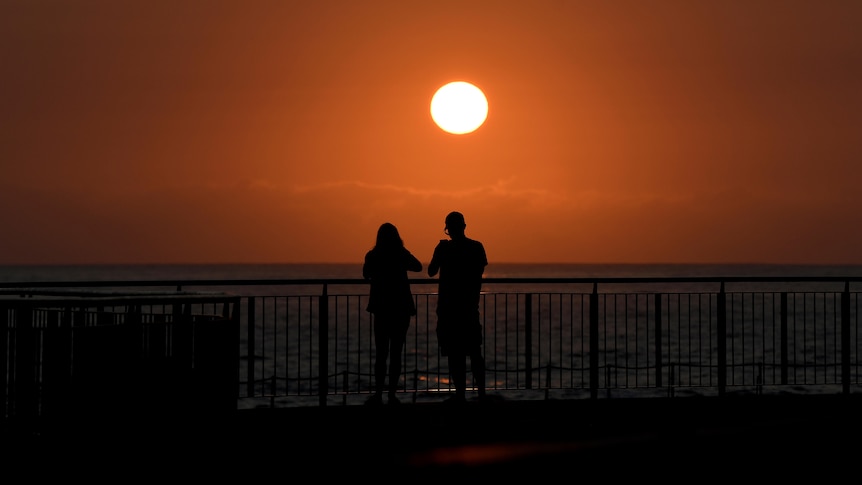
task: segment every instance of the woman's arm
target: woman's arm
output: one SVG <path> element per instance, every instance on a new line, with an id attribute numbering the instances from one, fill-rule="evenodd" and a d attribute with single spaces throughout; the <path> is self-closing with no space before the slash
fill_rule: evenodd
<path id="1" fill-rule="evenodd" d="M 367 252 L 365 256 L 362 273 L 364 279 L 371 279 L 372 268 L 372 264 L 370 260 L 371 258 L 371 252 Z"/>
<path id="2" fill-rule="evenodd" d="M 422 265 L 420 261 L 410 252 L 405 250 L 407 258 L 406 259 L 406 266 L 408 271 L 417 272 L 422 271 Z"/>

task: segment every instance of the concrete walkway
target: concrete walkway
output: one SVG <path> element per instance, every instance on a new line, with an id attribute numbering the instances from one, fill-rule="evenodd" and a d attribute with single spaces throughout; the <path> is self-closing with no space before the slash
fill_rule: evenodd
<path id="1" fill-rule="evenodd" d="M 286 476 L 352 477 L 406 483 L 436 483 L 454 476 L 505 479 L 517 476 L 565 476 L 567 481 L 582 481 L 592 476 L 689 481 L 704 478 L 795 478 L 801 473 L 816 473 L 818 477 L 858 475 L 857 459 L 862 449 L 862 395 L 778 395 L 722 397 L 522 401 L 489 400 L 452 407 L 441 403 L 404 404 L 392 407 L 338 406 L 248 410 L 208 415 L 158 416 L 111 414 L 69 422 L 43 424 L 39 433 L 30 434 L 6 428 L 7 469 L 52 464 L 72 473 L 87 470 L 89 478 L 133 471 L 142 475 L 178 474 L 192 478 L 264 479 L 270 473 Z"/>

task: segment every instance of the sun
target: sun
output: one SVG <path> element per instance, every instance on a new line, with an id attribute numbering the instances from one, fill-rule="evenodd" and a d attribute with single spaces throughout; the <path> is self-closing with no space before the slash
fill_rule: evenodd
<path id="1" fill-rule="evenodd" d="M 441 129 L 449 133 L 458 135 L 470 133 L 476 130 L 485 122 L 488 112 L 488 103 L 483 91 L 471 83 L 460 81 L 448 83 L 437 90 L 431 100 L 430 109 L 432 119 Z"/>

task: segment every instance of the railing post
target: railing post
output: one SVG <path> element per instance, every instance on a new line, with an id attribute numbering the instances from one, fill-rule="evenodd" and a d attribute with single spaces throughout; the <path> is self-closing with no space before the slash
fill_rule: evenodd
<path id="1" fill-rule="evenodd" d="M 247 299 L 247 351 L 247 397 L 253 397 L 254 393 L 255 371 L 256 333 L 255 335 L 256 323 L 256 312 L 255 307 L 256 297 L 250 295 Z"/>
<path id="2" fill-rule="evenodd" d="M 19 307 L 15 317 L 16 324 L 15 351 L 14 377 L 16 390 L 13 407 L 13 413 L 19 417 L 30 419 L 37 417 L 37 386 L 34 366 L 37 352 L 35 346 L 37 339 L 36 331 L 34 327 L 34 315 L 33 308 L 29 305 Z"/>
<path id="3" fill-rule="evenodd" d="M 605 369 L 605 376 L 604 380 L 605 384 L 605 389 L 606 397 L 609 398 L 611 397 L 611 379 L 612 365 L 608 365 Z"/>
<path id="4" fill-rule="evenodd" d="M 758 373 L 756 379 L 756 394 L 761 395 L 763 391 L 764 377 L 764 373 L 765 371 L 763 362 L 759 362 L 757 365 Z"/>
<path id="5" fill-rule="evenodd" d="M 8 401 L 9 386 L 8 367 L 9 341 L 11 326 L 9 320 L 10 307 L 5 305 L 0 305 L 0 377 L 3 381 L 0 385 L 0 410 L 4 419 L 10 417 L 9 403 L 13 401 Z"/>
<path id="6" fill-rule="evenodd" d="M 525 389 L 532 389 L 532 363 L 533 359 L 532 354 L 532 294 L 529 293 L 525 295 L 525 324 L 524 328 L 525 338 L 525 366 L 526 370 L 525 381 Z"/>
<path id="7" fill-rule="evenodd" d="M 846 281 L 841 300 L 841 350 L 842 356 L 841 360 L 842 374 L 842 390 L 845 395 L 850 394 L 850 304 L 849 281 Z"/>
<path id="8" fill-rule="evenodd" d="M 598 398 L 599 375 L 599 351 L 598 344 L 599 340 L 598 321 L 599 320 L 597 283 L 594 283 L 592 292 L 590 296 L 590 334 L 589 338 L 590 354 L 590 395 L 592 399 Z"/>
<path id="9" fill-rule="evenodd" d="M 788 308 L 787 293 L 782 291 L 781 296 L 780 335 L 780 358 L 781 380 L 782 385 L 788 385 Z"/>
<path id="10" fill-rule="evenodd" d="M 657 388 L 661 388 L 663 384 L 662 335 L 662 305 L 661 294 L 654 294 L 654 303 L 655 338 L 655 345 L 654 350 L 656 367 L 655 368 L 655 380 Z"/>
<path id="11" fill-rule="evenodd" d="M 328 361 L 329 357 L 328 350 L 328 301 L 327 284 L 323 283 L 322 293 L 319 299 L 318 325 L 319 329 L 319 374 L 318 378 L 319 394 L 319 406 L 326 406 L 328 392 Z"/>
<path id="12" fill-rule="evenodd" d="M 668 393 L 668 397 L 674 397 L 675 395 L 676 375 L 676 364 L 672 362 L 669 365 L 669 376 Z"/>
<path id="13" fill-rule="evenodd" d="M 233 387 L 234 401 L 237 401 L 240 395 L 239 383 L 240 379 L 240 354 L 239 343 L 241 340 L 241 327 L 240 323 L 241 319 L 240 313 L 241 303 L 241 297 L 236 297 L 233 301 L 231 310 L 228 318 L 232 323 L 233 328 L 232 331 L 235 339 L 234 352 L 232 357 L 233 365 L 231 372 L 236 383 Z"/>
<path id="14" fill-rule="evenodd" d="M 342 398 L 342 405 L 347 405 L 348 385 L 348 374 L 347 370 L 343 370 L 341 374 L 342 386 L 343 397 Z"/>
<path id="15" fill-rule="evenodd" d="M 727 346 L 726 338 L 726 301 L 725 284 L 723 280 L 720 285 L 720 289 L 717 297 L 718 301 L 717 306 L 717 344 L 718 348 L 717 352 L 718 366 L 718 390 L 719 396 L 723 396 L 726 390 L 727 362 L 726 350 Z"/>

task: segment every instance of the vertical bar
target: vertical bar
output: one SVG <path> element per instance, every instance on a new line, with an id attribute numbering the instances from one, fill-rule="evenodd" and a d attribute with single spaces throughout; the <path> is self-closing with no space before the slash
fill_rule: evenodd
<path id="1" fill-rule="evenodd" d="M 194 359 L 195 377 L 194 385 L 200 390 L 194 394 L 192 401 L 196 412 L 219 414 L 236 410 L 238 396 L 236 382 L 238 375 L 238 322 L 234 319 L 214 317 L 200 320 L 194 323 L 195 349 Z"/>
<path id="2" fill-rule="evenodd" d="M 42 416 L 61 412 L 65 407 L 63 402 L 71 382 L 71 329 L 61 327 L 61 315 L 59 310 L 47 310 L 47 324 L 44 330 L 43 367 Z"/>
<path id="3" fill-rule="evenodd" d="M 850 394 L 850 304 L 849 281 L 845 281 L 845 287 L 841 299 L 841 309 L 842 313 L 841 320 L 841 346 L 842 386 L 843 394 Z"/>
<path id="4" fill-rule="evenodd" d="M 654 294 L 654 323 L 655 327 L 654 331 L 655 335 L 655 345 L 654 349 L 655 359 L 655 377 L 656 387 L 659 388 L 663 386 L 663 371 L 662 348 L 662 328 L 661 324 L 663 316 L 662 313 L 662 305 L 661 294 Z"/>
<path id="5" fill-rule="evenodd" d="M 17 393 L 13 406 L 14 414 L 28 419 L 36 417 L 36 393 L 37 389 L 34 370 L 36 356 L 35 351 L 35 341 L 34 316 L 32 307 L 22 305 L 17 313 L 16 320 L 15 358 L 16 362 L 15 369 L 15 385 Z"/>
<path id="6" fill-rule="evenodd" d="M 318 315 L 319 339 L 318 365 L 319 371 L 318 381 L 319 391 L 319 406 L 326 406 L 328 392 L 328 361 L 329 357 L 328 342 L 328 325 L 329 321 L 328 314 L 328 298 L 327 285 L 325 282 L 322 287 L 322 293 L 319 299 L 319 311 Z"/>
<path id="7" fill-rule="evenodd" d="M 165 357 L 165 360 L 173 362 L 176 368 L 186 370 L 194 368 L 196 346 L 195 345 L 195 325 L 190 318 L 175 323 L 170 334 L 171 342 L 170 349 L 165 348 L 165 343 L 166 331 L 170 328 L 165 324 L 151 324 L 146 326 L 150 329 L 151 335 L 157 335 L 160 341 L 158 353 L 149 355 L 152 357 Z"/>
<path id="8" fill-rule="evenodd" d="M 599 374 L 599 367 L 598 322 L 599 318 L 598 313 L 598 300 L 597 283 L 594 283 L 592 292 L 590 296 L 590 389 L 590 395 L 592 399 L 598 398 Z"/>
<path id="9" fill-rule="evenodd" d="M 255 345 L 255 331 L 256 325 L 255 316 L 256 312 L 255 307 L 256 297 L 250 295 L 247 299 L 247 388 L 247 397 L 253 397 L 254 393 L 255 371 L 255 354 L 256 350 Z"/>
<path id="10" fill-rule="evenodd" d="M 10 308 L 5 305 L 0 305 L 0 375 L 4 381 L 0 384 L 3 388 L 0 392 L 0 406 L 2 406 L 2 416 L 4 419 L 10 417 L 8 403 L 9 390 L 11 383 L 9 379 L 7 364 L 9 355 L 8 350 L 10 327 L 8 317 Z"/>
<path id="11" fill-rule="evenodd" d="M 234 398 L 235 405 L 238 404 L 238 400 L 240 395 L 239 385 L 240 373 L 240 348 L 241 334 L 240 323 L 241 319 L 240 315 L 241 297 L 234 297 L 232 304 L 232 309 L 229 318 L 232 323 L 232 332 L 235 343 L 231 346 L 233 354 L 228 360 L 233 362 L 232 372 L 234 385 L 232 390 Z"/>
<path id="12" fill-rule="evenodd" d="M 780 338 L 780 358 L 781 380 L 782 385 L 788 385 L 788 303 L 786 291 L 781 293 Z"/>
<path id="13" fill-rule="evenodd" d="M 717 344 L 718 348 L 717 352 L 718 366 L 718 390 L 719 396 L 724 396 L 726 388 L 727 366 L 727 360 L 726 351 L 727 347 L 726 316 L 726 303 L 725 282 L 721 281 L 718 297 L 717 310 Z"/>
<path id="14" fill-rule="evenodd" d="M 525 378 L 525 389 L 532 389 L 532 363 L 533 359 L 532 352 L 532 294 L 529 293 L 525 295 L 525 325 L 524 329 L 525 339 L 525 367 L 526 371 Z"/>

